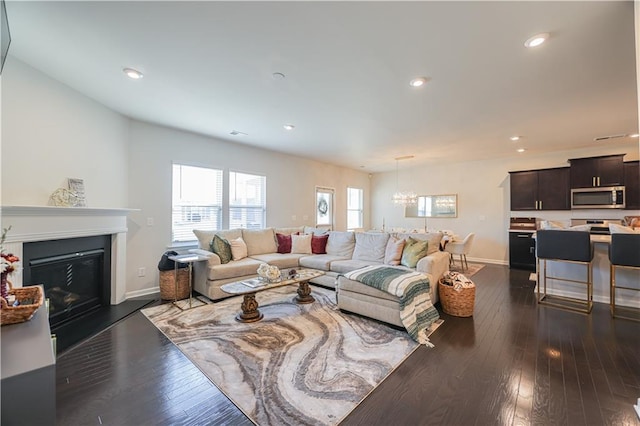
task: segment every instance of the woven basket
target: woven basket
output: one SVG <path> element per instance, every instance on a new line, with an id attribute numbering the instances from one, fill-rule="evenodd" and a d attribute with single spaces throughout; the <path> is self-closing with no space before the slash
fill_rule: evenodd
<path id="1" fill-rule="evenodd" d="M 9 281 L 7 281 L 8 289 L 9 287 L 8 294 L 15 296 L 18 301 L 21 301 L 27 299 L 33 299 L 33 303 L 31 304 L 20 305 L 15 307 L 9 306 L 7 302 L 4 298 L 0 297 L 0 325 L 6 325 L 24 322 L 31 319 L 34 314 L 43 303 L 43 294 L 39 286 L 30 286 L 14 289 Z"/>
<path id="2" fill-rule="evenodd" d="M 175 275 L 175 270 L 160 271 L 160 289 L 161 299 L 166 300 L 181 300 L 189 297 L 190 286 L 189 283 L 189 268 L 180 268 L 177 272 L 177 292 L 176 294 Z"/>
<path id="3" fill-rule="evenodd" d="M 456 291 L 453 286 L 446 285 L 439 282 L 439 298 L 444 312 L 450 315 L 460 317 L 469 317 L 473 315 L 475 300 L 475 287 L 463 288 L 459 291 Z"/>

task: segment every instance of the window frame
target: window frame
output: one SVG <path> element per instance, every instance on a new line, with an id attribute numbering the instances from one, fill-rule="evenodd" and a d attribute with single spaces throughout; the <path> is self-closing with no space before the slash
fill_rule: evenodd
<path id="1" fill-rule="evenodd" d="M 357 229 L 362 229 L 364 226 L 364 189 L 355 187 L 348 186 L 347 189 L 347 231 L 353 231 Z M 358 191 L 358 202 L 359 208 L 355 209 L 350 208 L 350 190 L 354 190 Z M 351 224 L 349 222 L 350 217 L 349 212 L 358 212 L 359 224 L 358 226 L 350 226 Z"/>
<path id="2" fill-rule="evenodd" d="M 228 204 L 226 209 L 229 228 L 258 229 L 266 228 L 267 184 L 267 179 L 266 175 L 236 170 L 229 170 L 228 177 L 228 183 L 227 187 L 228 191 Z M 262 204 L 234 204 L 233 202 L 235 201 L 232 197 L 236 190 L 231 188 L 235 181 L 235 177 L 232 175 L 238 175 L 251 176 L 257 178 L 261 178 L 261 192 L 260 197 L 262 201 Z M 260 213 L 260 217 L 261 223 L 255 226 L 251 226 L 247 223 L 241 224 L 239 226 L 233 222 L 234 213 L 242 210 L 253 211 L 258 210 Z M 245 217 L 249 217 L 248 213 Z"/>
<path id="3" fill-rule="evenodd" d="M 224 171 L 225 170 L 207 165 L 177 162 L 172 162 L 171 173 L 172 188 L 171 193 L 171 234 L 170 236 L 171 246 L 191 245 L 198 240 L 193 232 L 193 229 L 198 229 L 215 231 L 223 229 L 224 219 Z M 214 187 L 213 194 L 214 202 L 203 204 L 194 202 L 190 205 L 188 197 L 183 199 L 180 195 L 182 203 L 176 203 L 176 185 L 179 185 L 181 190 L 190 183 L 185 183 L 181 173 L 180 182 L 176 184 L 176 167 L 182 168 L 201 169 L 214 173 L 214 180 L 202 186 Z M 184 229 L 178 231 L 175 225 L 180 225 L 184 228 L 189 228 L 188 232 Z M 177 215 L 181 215 L 184 219 L 177 223 L 175 219 Z M 213 221 L 202 221 L 203 216 L 208 218 L 215 217 Z M 179 205 L 181 212 L 176 211 Z M 197 214 L 197 220 L 193 219 Z"/>

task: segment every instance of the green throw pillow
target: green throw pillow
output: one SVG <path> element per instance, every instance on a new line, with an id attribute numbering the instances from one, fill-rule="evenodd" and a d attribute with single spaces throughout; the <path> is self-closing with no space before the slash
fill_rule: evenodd
<path id="1" fill-rule="evenodd" d="M 219 256 L 222 264 L 228 263 L 232 258 L 231 246 L 227 240 L 220 236 L 216 234 L 212 240 L 210 244 L 211 251 Z"/>
<path id="2" fill-rule="evenodd" d="M 427 255 L 428 245 L 428 241 L 417 240 L 411 237 L 408 237 L 405 244 L 402 254 L 401 261 L 401 265 L 412 268 L 415 268 L 419 260 Z"/>

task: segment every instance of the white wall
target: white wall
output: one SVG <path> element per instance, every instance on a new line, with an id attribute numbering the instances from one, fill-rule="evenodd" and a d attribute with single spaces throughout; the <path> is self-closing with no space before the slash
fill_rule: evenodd
<path id="1" fill-rule="evenodd" d="M 626 215 L 638 215 L 640 211 L 626 210 L 553 211 L 510 212 L 510 199 L 509 171 L 515 171 L 568 166 L 567 159 L 613 154 L 626 153 L 625 161 L 636 160 L 640 157 L 637 142 L 611 143 L 602 148 L 560 152 L 550 155 L 530 156 L 525 154 L 516 158 L 435 165 L 399 171 L 399 190 L 413 190 L 422 195 L 435 194 L 458 194 L 458 217 L 449 219 L 427 219 L 428 229 L 449 229 L 462 236 L 474 231 L 476 235 L 469 259 L 508 264 L 508 229 L 510 216 L 535 217 L 552 220 L 565 220 L 573 218 L 603 218 L 610 219 L 621 218 Z M 372 179 L 371 225 L 375 228 L 380 229 L 384 220 L 386 229 L 397 227 L 409 229 L 424 229 L 424 219 L 404 217 L 404 208 L 392 204 L 391 198 L 396 189 L 396 171 L 388 173 L 375 174 Z"/>
<path id="2" fill-rule="evenodd" d="M 50 195 L 55 189 L 66 186 L 66 178 L 73 177 L 84 179 L 88 207 L 142 209 L 130 215 L 127 224 L 129 229 L 127 247 L 127 297 L 158 290 L 157 262 L 170 243 L 171 187 L 171 165 L 173 161 L 267 175 L 267 225 L 272 226 L 313 225 L 315 220 L 315 185 L 336 188 L 335 229 L 346 229 L 346 186 L 355 186 L 365 190 L 365 201 L 369 199 L 369 179 L 366 173 L 214 139 L 150 124 L 130 120 L 10 56 L 2 73 L 2 144 L 1 149 L 2 205 L 48 205 Z M 369 202 L 365 206 L 365 227 L 369 226 Z M 147 269 L 144 277 L 137 277 L 140 266 Z M 149 217 L 154 218 L 154 226 L 146 226 Z"/>
<path id="3" fill-rule="evenodd" d="M 84 179 L 87 204 L 91 207 L 127 207 L 128 197 L 128 119 L 120 115 L 14 58 L 9 55 L 2 74 L 2 205 L 48 205 L 50 195 L 58 188 L 67 186 L 67 177 Z"/>
<path id="4" fill-rule="evenodd" d="M 346 230 L 346 187 L 353 186 L 364 189 L 365 199 L 370 197 L 368 174 L 288 155 L 228 142 L 178 130 L 132 120 L 129 153 L 130 168 L 129 207 L 142 210 L 130 214 L 128 241 L 129 262 L 127 275 L 128 289 L 140 293 L 157 286 L 157 264 L 161 255 L 171 243 L 171 186 L 173 162 L 224 169 L 226 177 L 229 170 L 260 174 L 266 176 L 267 188 L 267 226 L 278 227 L 308 225 L 315 225 L 315 186 L 324 186 L 336 189 L 335 229 Z M 137 277 L 137 269 L 144 266 L 147 271 L 146 277 Z M 153 218 L 153 226 L 147 226 L 147 218 Z M 369 227 L 369 217 L 365 213 L 365 226 Z"/>

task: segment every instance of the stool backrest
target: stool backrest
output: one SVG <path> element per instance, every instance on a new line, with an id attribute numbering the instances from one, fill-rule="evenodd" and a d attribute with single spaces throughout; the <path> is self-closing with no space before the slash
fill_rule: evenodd
<path id="1" fill-rule="evenodd" d="M 640 234 L 619 234 L 611 234 L 611 243 L 609 253 L 610 262 L 614 265 L 640 267 Z"/>
<path id="2" fill-rule="evenodd" d="M 538 258 L 553 260 L 562 260 L 584 262 L 591 262 L 593 258 L 593 251 L 590 239 L 590 233 L 586 231 L 552 230 L 538 230 L 536 233 L 536 253 Z"/>

